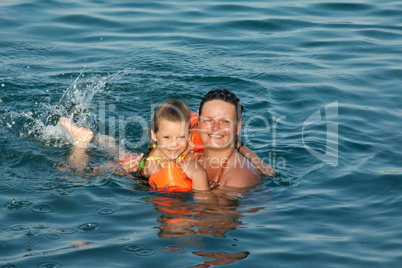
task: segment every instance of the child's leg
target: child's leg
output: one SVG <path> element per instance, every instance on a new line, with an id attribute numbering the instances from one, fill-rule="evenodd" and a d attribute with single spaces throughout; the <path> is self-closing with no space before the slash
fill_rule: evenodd
<path id="1" fill-rule="evenodd" d="M 64 117 L 60 119 L 60 125 L 65 127 L 74 140 L 73 145 L 72 151 L 69 157 L 69 164 L 75 169 L 80 170 L 84 170 L 87 166 L 89 162 L 89 158 L 86 152 L 87 146 L 91 141 L 93 137 L 93 133 L 91 130 L 84 128 L 80 128 L 74 124 L 71 120 Z"/>
<path id="2" fill-rule="evenodd" d="M 77 146 L 73 146 L 73 149 L 72 147 L 71 152 L 68 159 L 68 163 L 76 170 L 82 171 L 86 169 L 88 165 L 89 161 L 89 157 L 86 151 L 86 148 L 84 148 Z"/>
<path id="3" fill-rule="evenodd" d="M 88 144 L 92 141 L 93 136 L 93 132 L 91 130 L 84 128 L 80 128 L 77 126 L 70 120 L 64 117 L 60 119 L 60 125 L 66 128 L 67 130 L 74 140 L 74 145 L 79 147 L 86 148 Z"/>
<path id="4" fill-rule="evenodd" d="M 106 135 L 104 135 L 97 133 L 94 137 L 94 141 L 98 143 L 99 147 L 99 149 L 105 150 L 108 154 L 119 159 L 120 159 L 129 154 L 129 153 L 124 150 L 118 144 L 114 138 Z"/>
<path id="5" fill-rule="evenodd" d="M 75 169 L 80 170 L 84 170 L 87 166 L 89 162 L 89 158 L 86 152 L 87 147 L 90 142 L 94 139 L 107 153 L 111 155 L 116 156 L 120 159 L 130 154 L 119 147 L 114 138 L 104 135 L 98 134 L 94 136 L 94 132 L 89 129 L 85 128 L 80 128 L 69 119 L 64 117 L 60 119 L 60 125 L 65 127 L 74 140 L 73 145 L 72 152 L 69 158 L 69 162 Z"/>

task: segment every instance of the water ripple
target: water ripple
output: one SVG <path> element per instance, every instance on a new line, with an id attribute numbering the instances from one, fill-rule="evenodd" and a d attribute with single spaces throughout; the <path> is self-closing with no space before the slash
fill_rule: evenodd
<path id="1" fill-rule="evenodd" d="M 38 205 L 34 205 L 31 209 L 33 212 L 40 213 L 50 213 L 55 211 L 54 207 L 48 204 L 36 204 Z"/>
<path id="2" fill-rule="evenodd" d="M 55 233 L 50 234 L 46 235 L 46 238 L 50 240 L 58 240 L 62 238 L 63 236 L 59 234 Z"/>
<path id="3" fill-rule="evenodd" d="M 87 223 L 86 223 L 79 225 L 76 229 L 81 232 L 86 232 L 95 231 L 99 229 L 100 228 L 100 224 L 96 222 L 89 222 Z"/>
<path id="4" fill-rule="evenodd" d="M 37 265 L 38 268 L 59 268 L 63 267 L 63 265 L 59 263 L 55 262 L 42 262 Z"/>
<path id="5" fill-rule="evenodd" d="M 105 216 L 106 215 L 110 215 L 114 213 L 115 213 L 115 209 L 113 208 L 108 208 L 104 207 L 106 208 L 102 208 L 98 210 L 98 214 Z"/>
<path id="6" fill-rule="evenodd" d="M 173 253 L 183 252 L 187 250 L 185 248 L 181 246 L 176 244 L 171 244 L 173 245 L 168 245 L 163 248 L 163 250 L 164 252 Z"/>

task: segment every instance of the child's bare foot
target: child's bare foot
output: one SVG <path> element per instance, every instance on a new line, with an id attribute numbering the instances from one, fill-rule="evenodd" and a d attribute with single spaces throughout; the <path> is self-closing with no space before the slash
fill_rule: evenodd
<path id="1" fill-rule="evenodd" d="M 63 117 L 60 120 L 60 125 L 66 128 L 67 130 L 74 140 L 74 145 L 82 146 L 86 146 L 89 142 L 90 143 L 93 137 L 93 133 L 91 130 L 84 128 L 80 128 L 73 123 L 70 119 Z"/>

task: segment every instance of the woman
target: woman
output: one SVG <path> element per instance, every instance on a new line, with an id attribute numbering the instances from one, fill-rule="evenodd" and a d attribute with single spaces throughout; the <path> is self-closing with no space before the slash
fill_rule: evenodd
<path id="1" fill-rule="evenodd" d="M 199 111 L 199 129 L 200 137 L 204 145 L 204 149 L 188 156 L 198 161 L 206 171 L 211 188 L 223 187 L 227 187 L 245 188 L 254 186 L 259 180 L 260 174 L 255 165 L 242 156 L 235 147 L 237 145 L 242 126 L 242 122 L 241 115 L 243 108 L 235 94 L 225 89 L 219 89 L 208 92 L 203 98 L 200 104 Z"/>

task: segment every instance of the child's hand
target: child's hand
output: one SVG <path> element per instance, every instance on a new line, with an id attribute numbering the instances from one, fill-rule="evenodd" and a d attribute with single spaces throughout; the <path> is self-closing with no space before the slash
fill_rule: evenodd
<path id="1" fill-rule="evenodd" d="M 135 173 L 138 169 L 138 165 L 141 160 L 143 156 L 143 154 L 141 154 L 137 156 L 131 155 L 121 160 L 121 169 L 127 173 Z"/>

